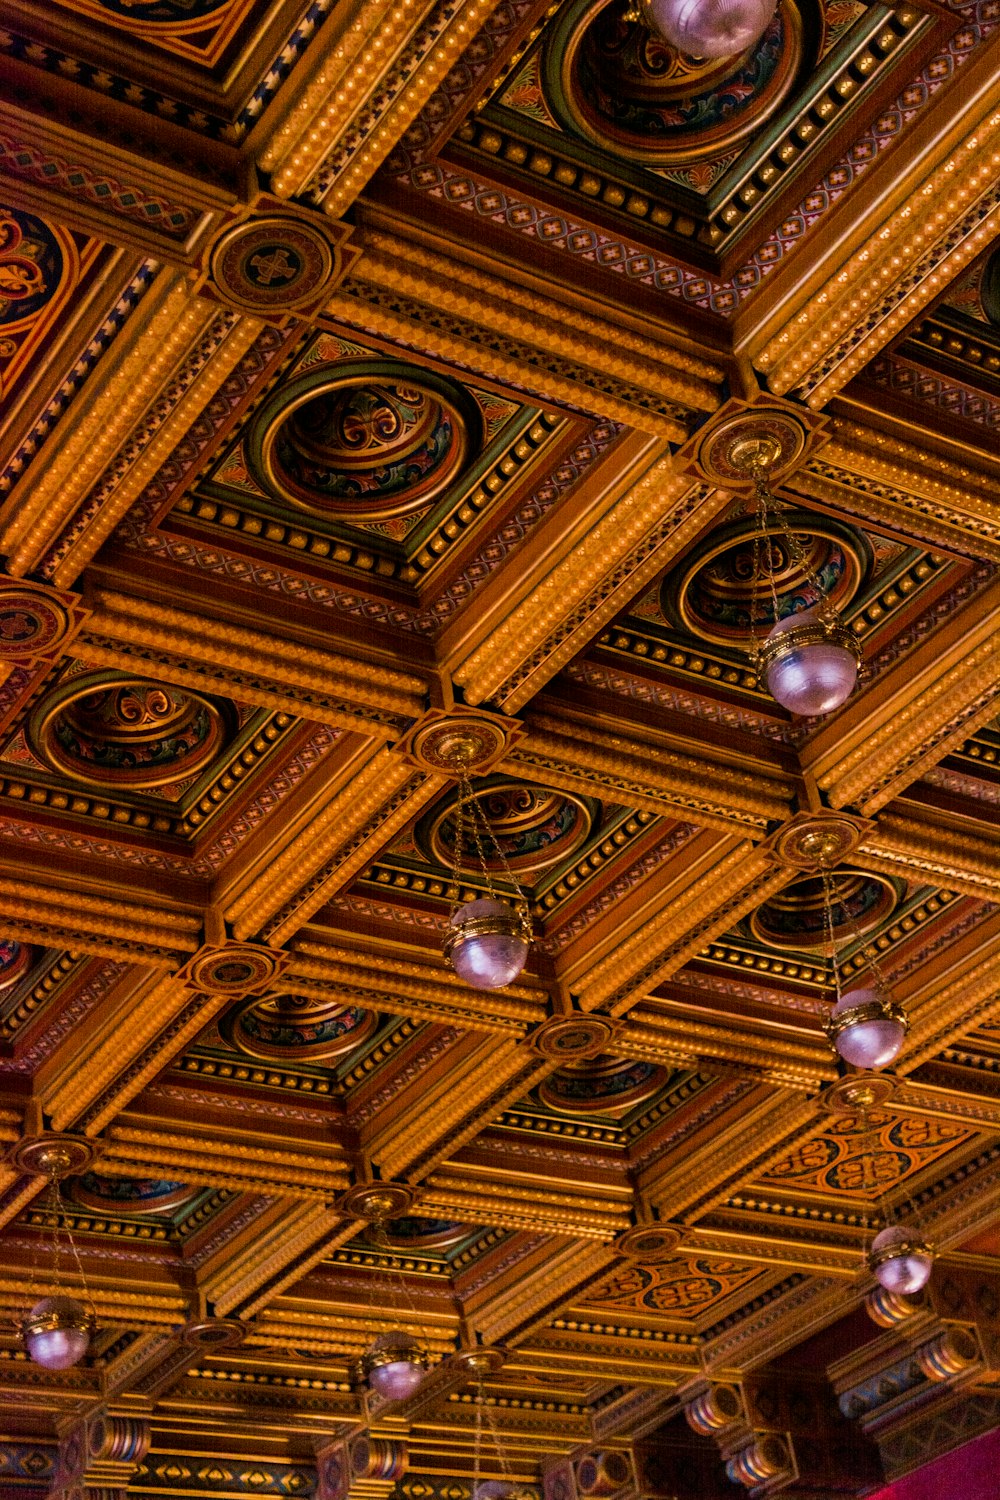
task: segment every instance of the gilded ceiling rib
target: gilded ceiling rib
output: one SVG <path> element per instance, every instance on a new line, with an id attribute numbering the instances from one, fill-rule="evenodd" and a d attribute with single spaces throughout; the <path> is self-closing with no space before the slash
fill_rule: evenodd
<path id="1" fill-rule="evenodd" d="M 365 955 L 357 954 L 355 966 L 343 963 L 321 946 L 299 938 L 296 942 L 287 976 L 301 994 L 318 998 L 337 997 L 344 1003 L 360 1003 L 395 1014 L 422 1020 L 459 1022 L 475 1029 L 505 1034 L 522 1035 L 529 1024 L 544 1018 L 544 997 L 521 998 L 505 994 L 475 995 L 439 982 L 439 976 L 429 966 L 389 962 L 379 965 L 381 972 L 374 975 Z"/>
<path id="2" fill-rule="evenodd" d="M 126 326 L 114 372 L 101 382 L 87 382 L 55 429 L 58 435 L 65 424 L 65 438 L 44 448 L 26 472 L 17 493 L 18 504 L 0 527 L 0 547 L 7 556 L 7 571 L 20 577 L 36 569 L 64 526 L 117 455 L 160 392 L 179 371 L 220 316 L 218 305 L 191 296 L 189 283 L 180 273 L 162 272 Z M 168 427 L 168 441 L 155 443 L 155 462 L 143 465 L 143 484 L 189 424 L 194 408 L 185 407 Z M 109 507 L 115 524 L 142 486 L 121 488 Z M 199 388 L 198 409 L 205 404 L 221 383 L 213 366 Z M 230 366 L 249 343 L 240 331 Z M 107 533 L 103 530 L 93 548 L 84 550 L 81 567 Z M 62 573 L 77 576 L 69 566 Z"/>
<path id="3" fill-rule="evenodd" d="M 517 713 L 552 676 L 609 622 L 617 611 L 691 542 L 728 504 L 728 495 L 674 473 L 672 459 L 654 457 L 645 473 L 623 475 L 607 493 L 589 532 L 567 560 L 557 562 L 482 644 L 456 664 L 452 674 L 469 703 L 499 702 L 507 713 Z"/>
<path id="4" fill-rule="evenodd" d="M 287 1203 L 284 1211 L 266 1233 L 260 1233 L 213 1276 L 207 1278 L 204 1290 L 222 1317 L 227 1316 L 247 1302 L 271 1280 L 278 1281 L 268 1296 L 258 1296 L 253 1303 L 252 1311 L 256 1311 L 281 1290 L 282 1276 L 304 1256 L 307 1260 L 313 1253 L 317 1261 L 357 1231 L 354 1222 L 346 1224 L 339 1213 L 314 1204 Z"/>
<path id="5" fill-rule="evenodd" d="M 300 696 L 276 702 L 282 686 L 314 692 L 318 708 L 340 695 L 363 706 L 403 718 L 415 717 L 422 711 L 425 680 L 417 674 L 373 663 L 359 662 L 343 654 L 284 638 L 260 627 L 253 630 L 220 621 L 208 621 L 188 610 L 99 588 L 94 593 L 86 638 L 79 642 L 83 659 L 104 663 L 109 642 L 155 650 L 162 648 L 178 663 L 177 677 L 184 676 L 181 685 L 209 687 L 214 666 L 224 669 L 219 681 L 225 686 L 224 668 L 239 668 L 242 693 L 254 691 L 254 677 L 261 676 L 262 705 L 302 713 L 305 703 Z M 361 718 L 366 732 L 372 732 L 371 718 Z"/>
<path id="6" fill-rule="evenodd" d="M 697 1020 L 686 1014 L 670 1015 L 650 1012 L 637 1005 L 629 1014 L 627 1027 L 616 1039 L 616 1050 L 622 1057 L 633 1057 L 672 1066 L 692 1066 L 722 1063 L 738 1072 L 744 1068 L 748 1077 L 765 1079 L 776 1084 L 801 1088 L 814 1087 L 822 1079 L 833 1076 L 834 1068 L 825 1039 L 818 1033 L 814 1040 L 797 1042 L 782 1034 L 780 1041 L 780 1056 L 776 1056 L 776 1037 L 748 1031 L 741 1038 L 731 1025 L 715 1024 Z"/>
<path id="7" fill-rule="evenodd" d="M 910 182 L 906 203 L 886 218 L 880 215 L 863 248 L 854 247 L 837 272 L 826 275 L 824 285 L 763 349 L 755 362 L 777 394 L 796 393 L 818 411 L 901 330 L 996 236 L 1000 223 L 994 178 L 1000 162 L 1000 113 L 995 106 L 997 75 L 978 79 L 977 84 L 968 73 L 962 81 L 970 90 L 962 123 L 968 133 L 959 142 L 947 137 L 935 143 L 935 158 L 924 162 L 925 174 L 919 187 Z M 832 255 L 842 255 L 843 245 L 832 246 Z"/>
<path id="8" fill-rule="evenodd" d="M 325 1200 L 350 1185 L 349 1162 L 340 1150 L 313 1151 L 280 1143 L 281 1136 L 263 1136 L 248 1142 L 231 1143 L 219 1136 L 188 1134 L 161 1128 L 151 1129 L 132 1123 L 127 1114 L 111 1125 L 101 1151 L 101 1169 L 109 1176 L 134 1177 L 154 1170 L 182 1172 L 189 1181 L 210 1187 L 277 1193 L 310 1201 Z"/>
<path id="9" fill-rule="evenodd" d="M 544 347 L 529 341 L 511 352 L 510 338 L 455 311 L 442 315 L 435 303 L 404 302 L 357 278 L 335 291 L 326 305 L 327 316 L 349 328 L 367 329 L 406 348 L 416 340 L 435 358 L 455 367 L 470 369 L 485 378 L 531 389 L 541 400 L 589 412 L 593 416 L 608 419 L 648 436 L 681 443 L 688 434 L 682 415 L 657 410 L 663 403 L 672 409 L 674 401 L 659 402 L 640 386 L 633 386 L 591 370 L 590 362 L 579 365 L 544 351 Z"/>
<path id="10" fill-rule="evenodd" d="M 996 936 L 997 920 L 993 919 L 988 926 L 989 938 L 981 941 L 972 955 L 959 957 L 931 981 L 920 984 L 907 995 L 906 1003 L 911 1019 L 911 1032 L 900 1070 L 911 1074 L 975 1027 L 990 1022 L 1000 1010 L 1000 984 L 997 977 L 997 962 L 1000 955 L 1000 937 Z"/>
<path id="11" fill-rule="evenodd" d="M 477 324 L 575 362 L 698 411 L 712 412 L 721 405 L 720 387 L 727 371 L 723 366 L 689 356 L 674 347 L 624 331 L 619 324 L 568 308 L 553 317 L 551 300 L 531 293 L 515 282 L 504 281 L 385 233 L 369 230 L 363 234 L 364 254 L 352 271 L 353 276 L 450 311 Z"/>
<path id="12" fill-rule="evenodd" d="M 995 715 L 1000 697 L 1000 657 L 995 636 L 1000 615 L 1000 587 L 995 583 L 961 612 L 944 639 L 922 648 L 882 677 L 877 689 L 862 694 L 843 717 L 837 745 L 823 730 L 803 751 L 803 767 L 825 791 L 832 807 L 854 806 L 865 816 L 871 816 L 920 776 L 923 769 L 939 760 Z"/>
<path id="13" fill-rule="evenodd" d="M 678 969 L 705 944 L 790 881 L 792 871 L 775 869 L 746 839 L 727 850 L 722 844 L 710 869 L 694 877 L 684 889 L 671 892 L 657 916 L 644 922 L 640 928 L 582 977 L 579 990 L 579 1006 L 587 1012 L 603 1005 L 613 1015 L 626 1012 Z M 728 896 L 720 910 L 719 889 Z"/>
<path id="14" fill-rule="evenodd" d="M 881 811 L 875 828 L 863 841 L 858 852 L 870 868 L 929 879 L 967 895 L 995 899 L 1000 890 L 1000 871 L 997 864 L 995 843 L 987 837 L 953 827 L 943 831 L 935 826 L 933 820 L 916 806 L 903 812 Z"/>

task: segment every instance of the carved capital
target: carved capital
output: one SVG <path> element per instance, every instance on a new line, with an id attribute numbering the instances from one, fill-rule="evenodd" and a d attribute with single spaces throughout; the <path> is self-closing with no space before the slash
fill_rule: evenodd
<path id="1" fill-rule="evenodd" d="M 134 1475 L 149 1449 L 151 1439 L 150 1422 L 128 1416 L 112 1415 L 102 1408 L 71 1426 L 61 1444 L 52 1494 L 53 1500 L 108 1500 L 125 1496 L 129 1479 Z"/>

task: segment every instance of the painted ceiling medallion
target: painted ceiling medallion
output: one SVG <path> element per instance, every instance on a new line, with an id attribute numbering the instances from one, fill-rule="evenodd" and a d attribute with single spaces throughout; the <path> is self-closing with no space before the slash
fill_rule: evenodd
<path id="1" fill-rule="evenodd" d="M 559 1069 L 538 1087 L 538 1098 L 549 1108 L 561 1113 L 623 1116 L 657 1093 L 668 1071 L 651 1063 L 602 1055 L 596 1058 L 569 1063 Z"/>
<path id="2" fill-rule="evenodd" d="M 314 515 L 339 520 L 383 520 L 419 511 L 456 480 L 479 447 L 482 425 L 478 410 L 460 386 L 394 361 L 359 361 L 338 366 L 335 378 L 329 370 L 313 370 L 281 390 L 264 407 L 250 436 L 248 462 L 262 486 Z"/>
<path id="3" fill-rule="evenodd" d="M 351 1052 L 374 1032 L 378 1019 L 375 1014 L 356 1007 L 345 1007 L 327 1000 L 286 993 L 236 1005 L 220 1023 L 220 1030 L 228 1042 L 241 1053 L 259 1059 L 282 1059 L 290 1061 L 329 1061 Z"/>
<path id="4" fill-rule="evenodd" d="M 686 629 L 715 644 L 744 645 L 750 631 L 754 600 L 754 528 L 751 518 L 718 528 L 710 540 L 693 554 L 679 582 L 672 571 L 663 581 L 660 603 L 665 619 L 677 621 Z M 767 534 L 781 620 L 813 606 L 825 598 L 836 607 L 848 604 L 871 567 L 870 553 L 863 539 L 828 519 L 804 512 L 788 511 L 787 519 L 803 550 L 803 559 L 796 559 L 776 523 L 768 523 Z M 767 581 L 758 585 L 756 625 L 759 631 L 763 622 L 772 623 L 773 606 Z M 809 575 L 810 568 L 823 588 L 820 595 Z"/>
<path id="5" fill-rule="evenodd" d="M 29 946 L 7 938 L 1 938 L 0 943 L 0 994 L 4 993 L 16 985 L 30 969 L 34 958 L 34 950 Z"/>
<path id="6" fill-rule="evenodd" d="M 414 1250 L 444 1250 L 457 1244 L 473 1232 L 472 1226 L 461 1222 L 430 1218 L 409 1216 L 390 1220 L 386 1226 L 387 1237 L 393 1245 Z"/>
<path id="7" fill-rule="evenodd" d="M 783 0 L 760 40 L 740 54 L 718 59 L 686 57 L 646 26 L 626 20 L 622 0 L 576 0 L 554 26 L 545 59 L 546 95 L 561 124 L 620 156 L 652 166 L 669 166 L 720 154 L 759 129 L 791 91 L 804 58 L 802 18 L 790 0 Z"/>
<path id="8" fill-rule="evenodd" d="M 331 278 L 334 268 L 334 254 L 323 234 L 300 220 L 276 215 L 239 225 L 223 236 L 211 255 L 211 275 L 219 294 L 235 306 L 254 312 L 281 312 L 309 301 Z"/>
<path id="9" fill-rule="evenodd" d="M 210 699 L 169 686 L 104 672 L 73 678 L 49 694 L 32 717 L 28 731 L 33 747 L 54 770 L 92 784 L 110 787 L 155 788 L 193 776 L 210 763 L 227 741 L 231 729 L 225 711 Z"/>
<path id="10" fill-rule="evenodd" d="M 748 920 L 752 934 L 766 944 L 790 951 L 821 951 L 829 946 L 829 931 L 824 906 L 822 879 L 814 875 L 792 882 L 752 913 Z M 831 875 L 834 944 L 849 943 L 857 934 L 871 932 L 889 916 L 897 904 L 898 893 L 889 878 L 867 872 L 840 869 Z"/>
<path id="11" fill-rule="evenodd" d="M 152 1177 L 140 1178 L 109 1176 L 90 1170 L 70 1183 L 67 1196 L 81 1206 L 107 1214 L 135 1213 L 167 1215 L 194 1197 L 198 1190 L 185 1183 Z"/>
<path id="12" fill-rule="evenodd" d="M 504 875 L 503 859 L 514 874 L 538 872 L 568 857 L 580 848 L 592 828 L 593 814 L 589 804 L 572 794 L 535 787 L 514 781 L 496 779 L 491 783 L 477 785 L 477 800 L 498 848 L 483 846 L 485 868 L 492 874 Z M 455 812 L 457 794 L 453 792 L 417 829 L 417 839 L 431 859 L 450 868 L 454 864 L 456 827 Z"/>

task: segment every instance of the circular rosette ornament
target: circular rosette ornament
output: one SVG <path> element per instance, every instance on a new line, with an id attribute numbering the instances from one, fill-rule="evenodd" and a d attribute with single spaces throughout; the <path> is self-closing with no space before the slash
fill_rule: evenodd
<path id="1" fill-rule="evenodd" d="M 422 1381 L 430 1362 L 428 1354 L 414 1337 L 403 1330 L 396 1329 L 379 1335 L 367 1349 L 362 1359 L 362 1369 L 370 1388 L 387 1401 L 401 1401 L 414 1393 Z"/>
<path id="2" fill-rule="evenodd" d="M 835 1050 L 844 1061 L 857 1068 L 877 1071 L 890 1065 L 900 1053 L 908 1026 L 905 1011 L 877 988 L 867 987 L 847 991 L 836 1002 L 826 1024 L 827 1033 Z"/>
<path id="3" fill-rule="evenodd" d="M 917 1236 L 899 1226 L 889 1225 L 875 1236 L 868 1258 L 869 1266 L 879 1284 L 887 1291 L 894 1294 L 911 1295 L 923 1289 L 929 1280 L 933 1262 L 933 1250 Z"/>
<path id="4" fill-rule="evenodd" d="M 444 954 L 459 977 L 473 988 L 489 990 L 501 989 L 512 983 L 522 971 L 526 962 L 530 940 L 530 926 L 525 913 L 496 898 L 481 898 L 463 904 L 451 915 L 443 946 Z"/>
<path id="5" fill-rule="evenodd" d="M 66 1370 L 77 1364 L 88 1352 L 92 1331 L 92 1320 L 86 1309 L 74 1298 L 62 1294 L 43 1298 L 34 1305 L 21 1324 L 21 1331 L 30 1360 L 44 1369 L 56 1371 Z"/>

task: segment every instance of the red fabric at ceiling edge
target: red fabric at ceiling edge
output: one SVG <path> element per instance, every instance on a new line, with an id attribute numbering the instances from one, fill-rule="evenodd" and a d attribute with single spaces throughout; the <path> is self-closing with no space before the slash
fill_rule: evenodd
<path id="1" fill-rule="evenodd" d="M 870 1495 L 868 1500 L 997 1500 L 1000 1495 L 1000 1429 L 996 1429 L 966 1444 Z"/>

